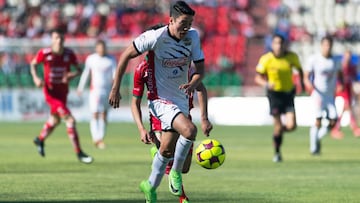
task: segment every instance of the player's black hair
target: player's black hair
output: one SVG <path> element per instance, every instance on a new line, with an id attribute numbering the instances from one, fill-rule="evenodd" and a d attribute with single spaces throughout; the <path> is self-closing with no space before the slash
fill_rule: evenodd
<path id="1" fill-rule="evenodd" d="M 276 38 L 279 38 L 280 39 L 282 44 L 284 44 L 286 42 L 284 36 L 280 34 L 275 33 L 272 37 L 272 40 Z"/>
<path id="2" fill-rule="evenodd" d="M 61 28 L 54 28 L 52 29 L 51 29 L 49 33 L 51 34 L 56 33 L 61 34 L 59 35 L 64 35 L 65 34 L 65 30 Z"/>
<path id="3" fill-rule="evenodd" d="M 325 36 L 321 38 L 321 43 L 323 43 L 323 41 L 327 41 L 332 45 L 333 44 L 333 40 L 332 36 L 328 35 Z"/>
<path id="4" fill-rule="evenodd" d="M 96 46 L 100 44 L 104 46 L 105 48 L 106 44 L 105 41 L 101 39 L 98 39 L 95 44 Z"/>
<path id="5" fill-rule="evenodd" d="M 175 3 L 171 5 L 170 10 L 170 17 L 172 17 L 176 18 L 184 14 L 194 16 L 195 14 L 195 12 L 186 2 L 182 1 L 176 1 Z"/>

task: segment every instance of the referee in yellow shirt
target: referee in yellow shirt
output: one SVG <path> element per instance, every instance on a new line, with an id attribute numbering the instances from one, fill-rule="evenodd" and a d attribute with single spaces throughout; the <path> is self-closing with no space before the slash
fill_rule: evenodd
<path id="1" fill-rule="evenodd" d="M 295 89 L 295 85 L 293 81 L 293 67 L 298 71 L 300 77 L 302 90 L 304 90 L 303 79 L 303 71 L 297 55 L 293 52 L 286 50 L 286 46 L 285 39 L 280 35 L 275 34 L 272 39 L 271 51 L 261 56 L 256 69 L 255 83 L 266 88 L 270 107 L 270 113 L 273 117 L 274 126 L 273 135 L 273 141 L 275 150 L 275 154 L 273 158 L 273 162 L 281 162 L 282 158 L 280 149 L 283 138 L 283 133 L 295 130 L 297 125 L 296 120 L 294 104 Z M 281 118 L 282 113 L 286 115 L 286 123 L 283 125 Z"/>

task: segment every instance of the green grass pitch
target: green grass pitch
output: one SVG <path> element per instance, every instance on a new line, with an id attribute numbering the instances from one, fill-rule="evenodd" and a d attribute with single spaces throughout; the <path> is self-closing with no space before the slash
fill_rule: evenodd
<path id="1" fill-rule="evenodd" d="M 308 128 L 300 127 L 293 133 L 285 134 L 283 149 L 284 163 L 276 164 L 271 161 L 273 152 L 271 134 L 272 126 L 241 127 L 215 126 L 211 137 L 219 140 L 224 145 L 227 155 L 224 164 L 216 170 L 206 170 L 197 165 L 194 160 L 189 174 L 183 176 L 186 191 L 192 203 L 226 203 L 230 202 L 261 203 L 305 203 L 360 202 L 360 139 L 354 138 L 348 128 L 343 129 L 347 136 L 342 140 L 335 140 L 327 136 L 322 143 L 322 155 L 318 157 L 311 157 L 308 150 Z M 87 202 L 122 203 L 131 203 L 144 202 L 143 194 L 138 189 L 139 182 L 149 176 L 151 160 L 149 153 L 150 146 L 141 143 L 136 126 L 131 123 L 109 123 L 106 141 L 108 147 L 104 150 L 98 150 L 92 145 L 89 133 L 88 123 L 79 123 L 78 128 L 82 145 L 85 152 L 94 156 L 95 162 L 90 165 L 80 163 L 76 158 L 63 124 L 56 129 L 46 142 L 46 158 L 40 158 L 31 140 L 38 134 L 43 123 L 0 123 L 0 202 L 54 202 L 63 203 L 68 202 L 83 203 Z M 158 203 L 178 202 L 178 198 L 171 195 L 168 190 L 167 177 L 164 178 L 158 190 Z M 205 138 L 199 130 L 197 141 Z"/>

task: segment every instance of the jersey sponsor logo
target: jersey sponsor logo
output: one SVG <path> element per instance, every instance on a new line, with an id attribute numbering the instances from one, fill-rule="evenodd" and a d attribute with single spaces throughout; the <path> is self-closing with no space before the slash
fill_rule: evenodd
<path id="1" fill-rule="evenodd" d="M 185 66 L 188 64 L 188 60 L 189 61 L 187 57 L 184 57 L 182 58 L 168 59 L 164 59 L 162 64 L 163 66 L 168 68 L 179 67 Z"/>

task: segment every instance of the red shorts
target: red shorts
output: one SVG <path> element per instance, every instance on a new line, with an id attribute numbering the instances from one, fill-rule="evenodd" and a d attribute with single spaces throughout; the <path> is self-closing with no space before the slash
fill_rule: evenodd
<path id="1" fill-rule="evenodd" d="M 61 117 L 66 115 L 70 115 L 71 113 L 67 106 L 67 92 L 59 92 L 55 93 L 44 88 L 45 101 L 46 101 L 50 108 L 50 113 L 53 115 L 57 115 Z"/>
<path id="2" fill-rule="evenodd" d="M 346 87 L 343 91 L 339 92 L 336 93 L 336 96 L 339 96 L 343 98 L 344 100 L 345 105 L 350 106 L 352 97 L 351 89 L 347 88 Z"/>

